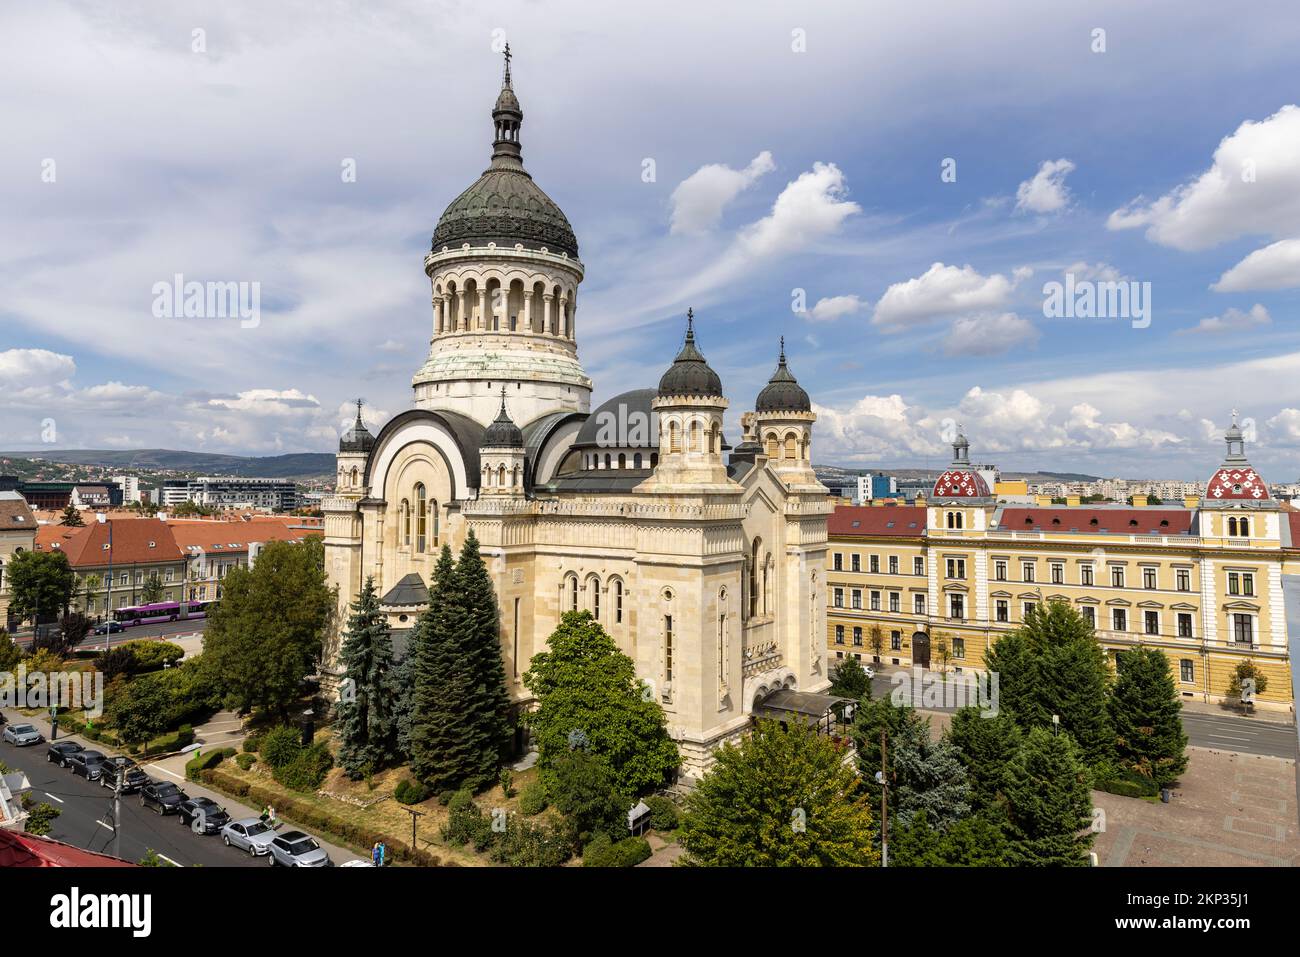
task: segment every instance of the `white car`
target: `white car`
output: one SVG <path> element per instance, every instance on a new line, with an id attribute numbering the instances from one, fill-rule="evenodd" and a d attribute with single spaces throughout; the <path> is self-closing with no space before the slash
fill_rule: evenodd
<path id="1" fill-rule="evenodd" d="M 874 678 L 876 675 L 874 667 L 870 665 L 863 666 L 863 670 L 869 680 Z"/>
<path id="2" fill-rule="evenodd" d="M 16 746 L 28 746 L 41 743 L 44 739 L 40 731 L 34 726 L 30 724 L 7 725 L 3 733 L 3 740 Z"/>
<path id="3" fill-rule="evenodd" d="M 219 832 L 225 845 L 247 851 L 252 856 L 266 856 L 269 852 L 270 843 L 276 836 L 276 832 L 259 818 L 248 818 L 226 824 Z"/>

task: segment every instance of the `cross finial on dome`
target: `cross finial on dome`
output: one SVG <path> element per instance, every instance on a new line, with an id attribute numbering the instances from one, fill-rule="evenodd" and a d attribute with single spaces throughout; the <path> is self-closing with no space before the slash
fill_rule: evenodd
<path id="1" fill-rule="evenodd" d="M 688 327 L 686 335 L 686 342 L 694 342 L 693 321 L 693 307 L 688 307 L 687 315 L 688 321 Z"/>
<path id="2" fill-rule="evenodd" d="M 510 65 L 510 61 L 512 57 L 509 44 L 507 41 L 504 48 L 504 86 L 509 88 L 511 84 Z"/>
<path id="3" fill-rule="evenodd" d="M 784 348 L 784 337 L 783 334 L 780 338 L 780 353 L 779 360 L 781 364 L 785 364 L 786 360 Z"/>

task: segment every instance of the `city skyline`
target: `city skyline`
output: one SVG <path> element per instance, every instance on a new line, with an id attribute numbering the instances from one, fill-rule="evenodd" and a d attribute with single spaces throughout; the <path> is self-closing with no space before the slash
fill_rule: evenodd
<path id="1" fill-rule="evenodd" d="M 724 38 L 675 17 L 635 24 L 618 10 L 545 17 L 523 5 L 482 13 L 391 3 L 344 31 L 324 13 L 315 24 L 292 4 L 272 13 L 239 3 L 214 12 L 105 17 L 67 3 L 35 15 L 9 10 L 10 32 L 39 38 L 0 69 L 42 92 L 14 116 L 23 149 L 7 157 L 0 192 L 7 208 L 5 339 L 0 344 L 0 447 L 49 448 L 177 448 L 243 454 L 330 450 L 349 420 L 359 371 L 374 427 L 411 405 L 409 384 L 433 327 L 420 263 L 438 212 L 487 161 L 499 45 L 511 40 L 528 169 L 571 216 L 588 276 L 576 320 L 597 403 L 624 383 L 651 385 L 693 305 L 701 342 L 736 409 L 749 403 L 771 373 L 779 335 L 820 416 L 814 461 L 862 468 L 943 467 L 950 423 L 963 422 L 975 457 L 1003 468 L 1203 481 L 1218 463 L 1231 408 L 1252 426 L 1251 457 L 1268 480 L 1293 480 L 1300 435 L 1299 340 L 1288 324 L 1300 276 L 1293 264 L 1300 112 L 1278 95 L 1297 28 L 1275 3 L 1233 24 L 1186 10 L 1175 50 L 1159 15 L 1110 5 L 1036 20 L 1020 4 L 978 13 L 949 4 L 936 30 L 928 12 L 812 13 L 775 3 L 755 10 Z M 1151 283 L 1146 318 L 1046 319 L 1044 287 L 1075 280 Z M 183 280 L 260 284 L 258 320 L 157 317 L 154 286 Z M 619 56 L 630 30 L 663 53 L 653 64 Z M 1227 39 L 1253 51 L 1248 67 L 1209 55 Z M 909 58 L 906 39 L 924 30 L 932 56 Z M 1208 65 L 1191 78 L 1168 67 L 1189 57 Z M 63 123 L 74 101 L 92 105 L 81 125 Z M 67 235 L 99 237 L 70 251 Z M 292 90 L 269 103 L 264 89 Z"/>

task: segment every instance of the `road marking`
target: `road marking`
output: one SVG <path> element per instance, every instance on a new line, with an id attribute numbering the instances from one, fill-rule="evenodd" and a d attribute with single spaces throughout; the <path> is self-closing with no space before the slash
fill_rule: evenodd
<path id="1" fill-rule="evenodd" d="M 182 867 L 185 865 L 182 865 L 167 856 L 155 851 L 155 854 L 161 859 L 171 864 L 176 867 Z"/>
<path id="2" fill-rule="evenodd" d="M 1207 733 L 1207 737 L 1214 738 L 1218 738 L 1227 740 L 1246 741 L 1251 741 L 1251 738 L 1246 736 L 1228 735 L 1223 734 Z"/>
<path id="3" fill-rule="evenodd" d="M 53 795 L 48 792 L 43 792 L 46 796 L 60 804 L 66 803 L 63 800 Z"/>
<path id="4" fill-rule="evenodd" d="M 156 764 L 151 764 L 146 767 L 154 769 L 162 773 L 167 774 L 181 781 L 186 781 L 184 777 Z"/>
<path id="5" fill-rule="evenodd" d="M 115 828 L 108 824 L 102 821 L 98 820 L 95 822 L 100 826 L 106 829 L 111 831 L 115 831 Z"/>

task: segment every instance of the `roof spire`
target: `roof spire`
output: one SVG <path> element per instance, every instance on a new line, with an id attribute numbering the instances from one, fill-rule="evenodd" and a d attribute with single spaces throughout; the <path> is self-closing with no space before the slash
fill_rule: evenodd
<path id="1" fill-rule="evenodd" d="M 513 90 L 510 63 L 512 56 L 508 43 L 504 51 L 504 68 L 502 86 L 492 112 L 495 130 L 492 159 L 492 165 L 497 168 L 504 167 L 522 169 L 520 141 L 519 137 L 523 114 L 518 100 Z"/>
<path id="2" fill-rule="evenodd" d="M 688 327 L 686 335 L 686 341 L 694 343 L 693 322 L 693 307 L 688 307 L 687 315 L 688 321 Z"/>
<path id="3" fill-rule="evenodd" d="M 511 88 L 510 61 L 512 56 L 509 44 L 507 41 L 504 48 L 504 71 L 503 88 Z"/>

